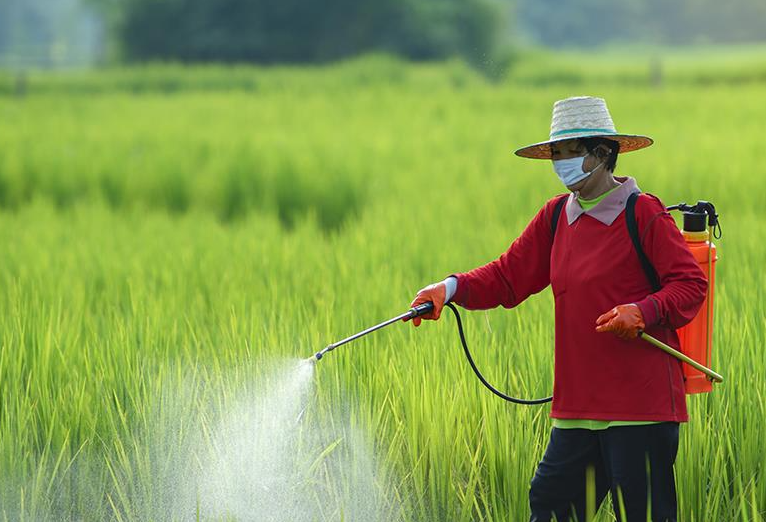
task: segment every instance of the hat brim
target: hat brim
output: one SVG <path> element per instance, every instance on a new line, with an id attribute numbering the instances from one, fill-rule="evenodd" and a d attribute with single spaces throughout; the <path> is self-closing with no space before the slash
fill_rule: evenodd
<path id="1" fill-rule="evenodd" d="M 625 153 L 645 148 L 653 144 L 653 139 L 646 136 L 638 135 L 616 134 L 590 134 L 586 135 L 569 135 L 538 143 L 523 147 L 515 151 L 516 156 L 533 159 L 551 159 L 551 151 L 550 144 L 573 139 L 589 137 L 600 137 L 613 140 L 619 142 L 620 146 L 619 153 Z"/>

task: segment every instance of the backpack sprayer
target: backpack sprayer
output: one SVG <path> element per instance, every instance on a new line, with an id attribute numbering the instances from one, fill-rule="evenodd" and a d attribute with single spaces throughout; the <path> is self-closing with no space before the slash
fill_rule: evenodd
<path id="1" fill-rule="evenodd" d="M 682 234 L 690 251 L 706 275 L 708 283 L 707 293 L 701 309 L 692 321 L 677 331 L 681 347 L 680 352 L 642 331 L 638 333 L 641 338 L 687 364 L 684 368 L 686 394 L 711 392 L 713 382 L 723 383 L 723 377 L 709 368 L 712 352 L 713 305 L 716 248 L 710 238 L 721 238 L 720 225 L 713 203 L 699 201 L 696 205 L 679 204 L 671 206 L 666 210 L 680 210 L 683 214 L 683 225 Z M 429 302 L 411 308 L 403 313 L 327 346 L 309 359 L 314 362 L 321 360 L 328 352 L 373 332 L 397 322 L 422 316 L 433 310 L 433 303 Z M 470 366 L 481 383 L 494 394 L 507 401 L 518 404 L 531 405 L 549 402 L 552 397 L 527 400 L 512 397 L 499 391 L 486 380 L 477 367 L 467 345 L 459 312 L 452 303 L 446 303 L 445 307 L 449 308 L 454 314 L 462 347 Z M 659 288 L 659 278 L 640 245 L 634 211 L 635 198 L 627 206 L 627 225 L 641 264 L 655 292 Z"/>
<path id="2" fill-rule="evenodd" d="M 685 387 L 687 394 L 711 392 L 713 388 L 713 382 L 723 383 L 723 377 L 707 367 L 711 365 L 713 337 L 713 309 L 715 274 L 715 264 L 717 260 L 716 246 L 712 242 L 712 238 L 721 239 L 721 227 L 714 205 L 706 201 L 699 201 L 694 205 L 680 204 L 669 206 L 667 210 L 681 210 L 683 217 L 682 234 L 690 251 L 706 276 L 708 283 L 706 297 L 698 313 L 693 320 L 683 327 L 677 330 L 681 351 L 677 351 L 641 331 L 640 336 L 647 341 L 686 363 L 684 367 Z"/>

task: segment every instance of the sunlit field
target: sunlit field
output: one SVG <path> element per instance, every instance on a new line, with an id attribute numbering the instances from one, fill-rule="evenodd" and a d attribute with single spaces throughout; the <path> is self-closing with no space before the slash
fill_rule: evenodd
<path id="1" fill-rule="evenodd" d="M 263 387 L 273 373 L 347 335 L 406 310 L 419 287 L 484 263 L 502 253 L 546 200 L 563 191 L 548 162 L 517 159 L 511 150 L 547 137 L 553 101 L 578 94 L 605 96 L 619 131 L 654 136 L 655 146 L 619 157 L 616 174 L 634 176 L 642 190 L 656 194 L 667 204 L 711 200 L 721 215 L 713 366 L 727 380 L 711 394 L 689 396 L 690 422 L 682 426 L 677 469 L 680 521 L 760 520 L 766 507 L 766 379 L 766 275 L 763 123 L 766 119 L 766 65 L 756 60 L 719 78 L 701 61 L 656 75 L 649 60 L 629 70 L 601 68 L 595 79 L 580 71 L 556 77 L 525 61 L 507 78 L 490 81 L 457 62 L 415 66 L 375 57 L 324 68 L 231 69 L 166 66 L 0 80 L 0 472 L 0 511 L 7 520 L 128 520 L 205 519 L 206 490 L 185 478 L 206 475 L 209 464 L 194 451 L 216 442 L 216 422 Z M 362 482 L 383 501 L 372 513 L 380 520 L 445 521 L 516 521 L 528 518 L 527 491 L 550 432 L 549 406 L 511 406 L 488 393 L 472 375 L 459 346 L 453 318 L 447 312 L 438 323 L 395 325 L 333 352 L 315 366 L 303 421 L 341 435 L 317 439 L 308 493 L 333 483 L 334 509 L 315 513 L 315 520 L 359 520 L 342 509 L 349 489 Z M 550 394 L 553 374 L 553 309 L 549 289 L 513 309 L 463 314 L 479 367 L 498 388 L 529 399 Z M 228 519 L 280 520 L 279 514 L 243 516 L 236 509 Z M 364 456 L 365 480 L 347 471 L 360 470 L 355 451 Z M 596 519 L 614 520 L 607 502 Z M 344 450 L 333 466 L 323 457 Z M 247 429 L 239 431 L 239 442 L 248 445 Z"/>

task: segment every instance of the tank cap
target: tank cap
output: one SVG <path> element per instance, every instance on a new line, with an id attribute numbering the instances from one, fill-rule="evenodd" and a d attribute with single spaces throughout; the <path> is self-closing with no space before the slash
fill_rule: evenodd
<path id="1" fill-rule="evenodd" d="M 689 232 L 704 232 L 706 229 L 706 214 L 702 213 L 692 212 L 683 212 L 683 230 Z"/>

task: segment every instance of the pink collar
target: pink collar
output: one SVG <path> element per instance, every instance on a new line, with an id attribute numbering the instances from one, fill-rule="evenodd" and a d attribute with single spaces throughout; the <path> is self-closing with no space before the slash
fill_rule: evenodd
<path id="1" fill-rule="evenodd" d="M 634 178 L 630 177 L 615 177 L 616 180 L 621 183 L 621 186 L 615 189 L 592 208 L 586 211 L 580 205 L 578 201 L 578 193 L 573 193 L 569 195 L 566 204 L 566 213 L 569 226 L 580 217 L 584 213 L 608 226 L 610 226 L 618 216 L 625 208 L 629 195 L 635 192 L 641 192 Z"/>

